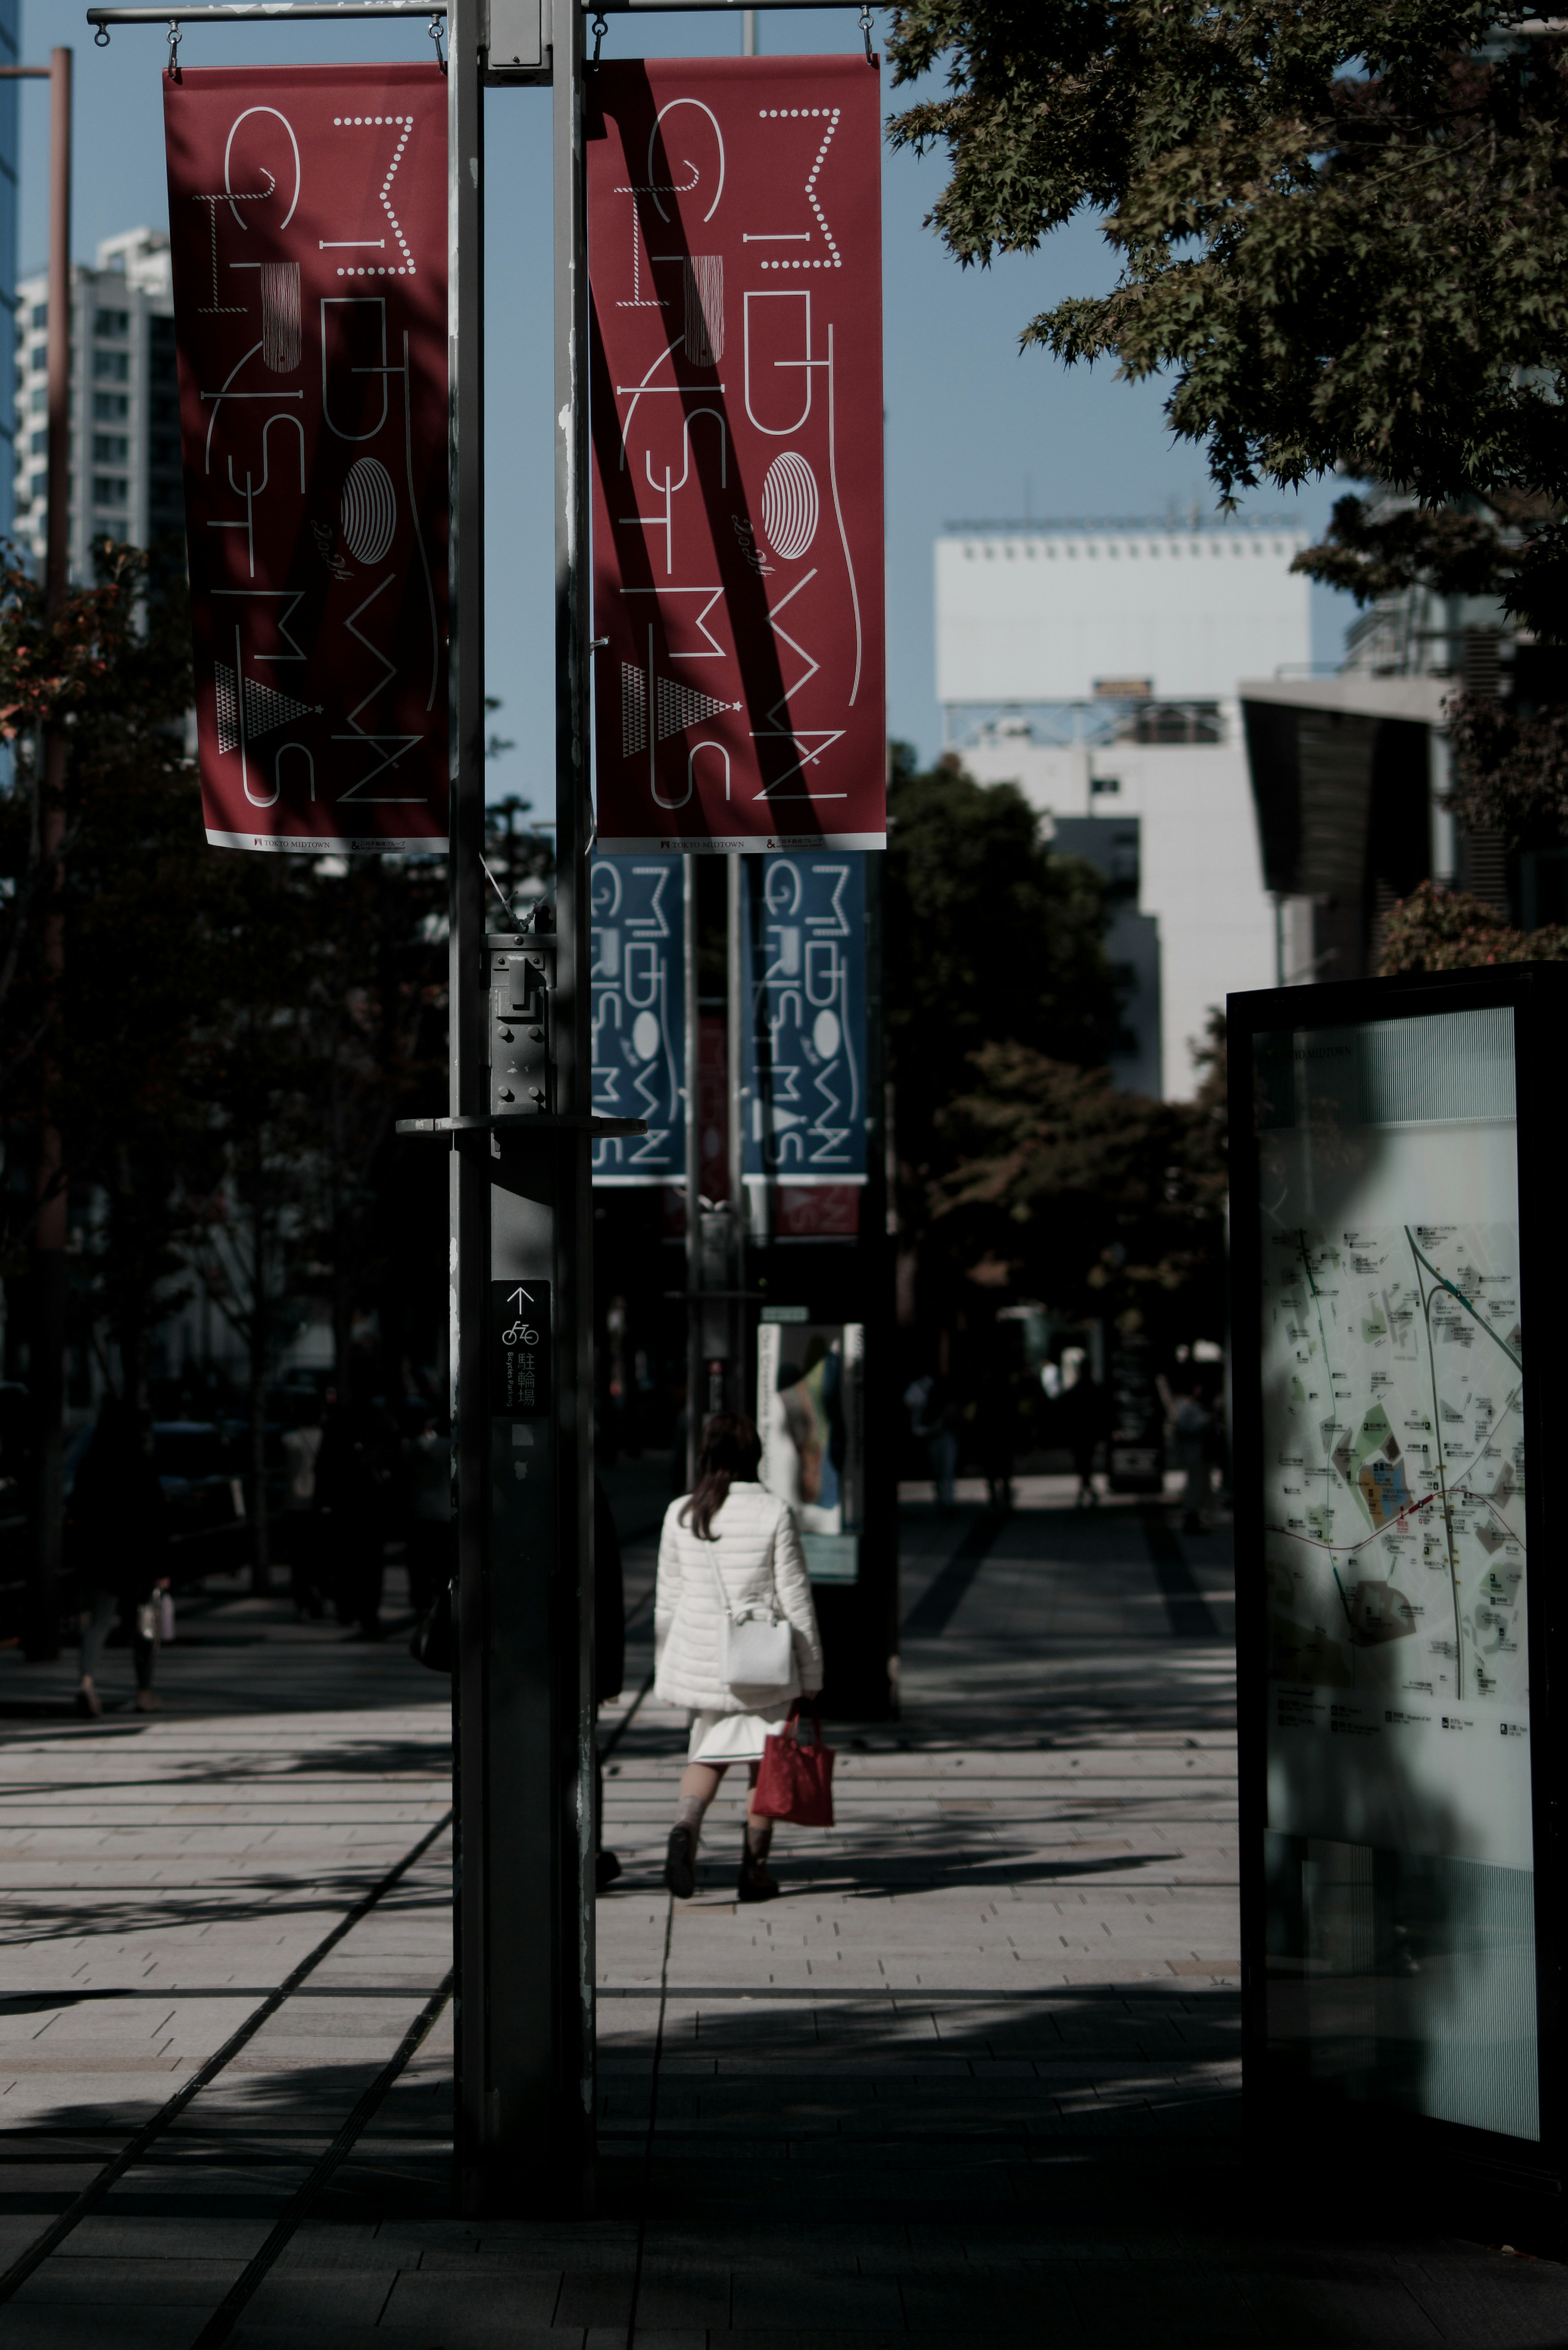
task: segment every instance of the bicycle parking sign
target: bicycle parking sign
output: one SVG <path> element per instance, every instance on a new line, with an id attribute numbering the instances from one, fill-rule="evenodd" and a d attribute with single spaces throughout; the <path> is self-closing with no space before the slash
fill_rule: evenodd
<path id="1" fill-rule="evenodd" d="M 550 1284 L 531 1278 L 525 1282 L 493 1281 L 491 1287 L 492 1366 L 492 1416 L 498 1419 L 519 1419 L 547 1418 L 550 1410 Z"/>

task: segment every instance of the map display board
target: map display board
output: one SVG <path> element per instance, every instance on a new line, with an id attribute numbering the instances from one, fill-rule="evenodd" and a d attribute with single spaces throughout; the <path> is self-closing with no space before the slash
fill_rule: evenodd
<path id="1" fill-rule="evenodd" d="M 644 1118 L 649 1131 L 639 1137 L 596 1137 L 593 1142 L 593 1181 L 601 1188 L 666 1184 L 684 1178 L 685 999 L 683 952 L 684 859 L 679 855 L 594 858 L 590 871 L 593 1107 L 597 1115 Z"/>
<path id="2" fill-rule="evenodd" d="M 448 799 L 447 109 L 445 78 L 435 64 L 189 70 L 163 77 L 170 213 L 193 639 L 198 755 L 207 838 L 213 846 L 269 850 L 423 850 L 445 845 Z"/>
<path id="3" fill-rule="evenodd" d="M 858 854 L 833 856 L 770 856 L 748 860 L 742 873 L 742 986 L 753 1013 L 743 1042 L 746 1093 L 743 1172 L 794 1186 L 863 1185 L 867 1173 L 867 987 L 865 863 Z"/>
<path id="4" fill-rule="evenodd" d="M 880 847 L 885 837 L 879 76 L 860 56 L 608 62 L 588 68 L 587 203 L 593 322 L 593 532 L 595 594 L 597 814 L 601 843 L 612 851 Z"/>
<path id="5" fill-rule="evenodd" d="M 1345 2093 L 1520 2137 L 1538 2137 L 1523 1354 L 1513 1013 L 1508 1007 L 1262 1034 L 1252 1039 L 1261 1210 L 1263 1564 L 1267 1583 L 1267 1819 L 1272 1890 L 1270 2034 L 1281 2053 Z"/>

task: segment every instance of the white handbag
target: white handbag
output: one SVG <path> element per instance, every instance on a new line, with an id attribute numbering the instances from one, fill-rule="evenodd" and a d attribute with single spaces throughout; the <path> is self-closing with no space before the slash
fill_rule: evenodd
<path id="1" fill-rule="evenodd" d="M 721 1597 L 720 1668 L 722 1677 L 732 1689 L 758 1692 L 786 1688 L 794 1677 L 793 1629 L 787 1618 L 778 1617 L 773 1594 L 765 1603 L 753 1603 L 734 1613 L 730 1609 L 715 1558 L 713 1569 Z M 773 1551 L 770 1543 L 769 1565 L 772 1573 Z"/>

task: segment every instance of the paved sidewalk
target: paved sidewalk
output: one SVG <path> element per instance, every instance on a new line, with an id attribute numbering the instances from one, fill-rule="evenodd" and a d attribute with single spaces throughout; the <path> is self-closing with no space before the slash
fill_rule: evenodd
<path id="1" fill-rule="evenodd" d="M 1357 2221 L 1334 2196 L 1277 2210 L 1248 2173 L 1240 2141 L 1230 1569 L 1222 1536 L 1179 1541 L 1161 1512 L 1070 1510 L 1064 1481 L 1035 1480 L 1011 1520 L 907 1511 L 903 1721 L 837 1726 L 839 1826 L 779 1835 L 780 1901 L 737 1908 L 740 1790 L 714 1806 L 693 1902 L 671 1905 L 659 1880 L 684 1733 L 648 1696 L 649 1546 L 628 1554 L 633 1617 L 627 1698 L 607 1714 L 607 1829 L 626 1873 L 599 1905 L 601 2210 L 594 2220 L 463 2222 L 450 2216 L 446 1716 L 441 1690 L 402 1655 L 291 1627 L 280 1605 L 221 1596 L 161 1667 L 169 1716 L 42 1725 L 6 1708 L 36 1701 L 39 1676 L 0 1660 L 0 2263 L 22 2254 L 175 2094 L 194 2093 L 0 2310 L 5 2346 L 359 2350 L 871 2350 L 912 2337 L 950 2349 L 1251 2344 L 1568 2344 L 1568 2271 L 1409 2231 L 1387 2206 Z M 344 2157 L 297 2226 L 289 2203 L 336 2144 Z"/>

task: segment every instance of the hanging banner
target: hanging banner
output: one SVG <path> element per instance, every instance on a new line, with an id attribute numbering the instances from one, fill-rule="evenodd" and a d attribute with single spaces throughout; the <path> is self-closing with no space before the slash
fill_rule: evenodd
<path id="1" fill-rule="evenodd" d="M 676 854 L 594 858 L 590 871 L 593 1107 L 603 1117 L 646 1119 L 648 1131 L 639 1137 L 596 1137 L 593 1145 L 593 1181 L 600 1187 L 660 1185 L 684 1177 L 685 998 L 683 955 L 683 859 Z"/>
<path id="2" fill-rule="evenodd" d="M 743 982 L 752 1014 L 745 1038 L 744 1173 L 794 1187 L 860 1185 L 867 1176 L 865 866 L 858 854 L 835 857 L 768 856 L 745 868 L 742 932 Z"/>
<path id="3" fill-rule="evenodd" d="M 219 847 L 283 850 L 423 850 L 444 844 L 447 827 L 447 84 L 436 65 L 410 64 L 165 73 L 164 97 L 201 781 L 208 841 Z"/>
<path id="4" fill-rule="evenodd" d="M 595 605 L 598 822 L 601 843 L 615 850 L 867 849 L 885 844 L 879 78 L 863 57 L 609 63 L 589 69 L 587 173 L 593 355 Z"/>

